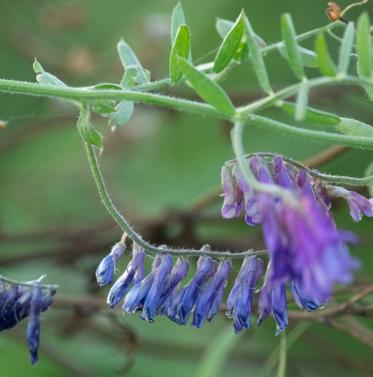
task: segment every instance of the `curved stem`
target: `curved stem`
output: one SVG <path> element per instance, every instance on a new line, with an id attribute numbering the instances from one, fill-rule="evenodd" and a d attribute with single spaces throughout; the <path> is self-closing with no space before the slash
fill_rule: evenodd
<path id="1" fill-rule="evenodd" d="M 351 4 L 344 9 L 343 10 L 341 13 L 341 17 L 342 17 L 350 10 L 355 7 L 364 5 L 365 4 L 369 1 L 367 0 L 362 0 L 362 1 Z"/>
<path id="2" fill-rule="evenodd" d="M 329 183 L 342 184 L 356 186 L 365 186 L 369 185 L 373 183 L 373 171 L 369 172 L 369 176 L 363 177 L 359 177 L 343 176 L 327 174 L 317 171 L 319 170 L 312 169 L 300 162 L 285 156 L 281 156 L 283 160 L 289 163 L 297 168 L 306 170 L 309 175 L 315 178 Z M 266 152 L 259 152 L 255 153 L 247 154 L 244 156 L 246 160 L 251 158 L 255 156 L 259 156 L 265 158 L 270 158 L 272 159 L 279 155 L 274 153 Z M 226 164 L 232 164 L 237 160 L 231 160 L 226 162 Z"/>
<path id="3" fill-rule="evenodd" d="M 286 190 L 277 185 L 264 183 L 259 182 L 251 170 L 250 166 L 247 162 L 245 156 L 242 140 L 242 135 L 243 131 L 244 123 L 239 121 L 236 121 L 231 133 L 232 143 L 234 151 L 238 164 L 243 175 L 248 184 L 255 190 L 261 191 L 273 195 L 281 197 L 286 200 L 291 201 L 291 194 Z"/>
<path id="4" fill-rule="evenodd" d="M 95 147 L 85 142 L 84 142 L 90 168 L 98 190 L 98 192 L 103 204 L 108 212 L 120 227 L 122 231 L 127 233 L 129 238 L 142 247 L 149 253 L 156 254 L 169 254 L 175 256 L 201 256 L 201 255 L 214 257 L 243 258 L 247 256 L 258 255 L 262 255 L 267 254 L 265 250 L 256 251 L 252 250 L 241 252 L 218 251 L 212 250 L 180 249 L 173 249 L 165 247 L 157 247 L 142 239 L 142 238 L 118 210 L 111 199 L 106 187 L 99 165 L 98 159 L 95 151 Z"/>
<path id="5" fill-rule="evenodd" d="M 297 136 L 307 140 L 312 139 L 317 141 L 326 142 L 344 145 L 356 148 L 373 149 L 373 137 L 353 136 L 345 135 L 328 132 L 311 130 L 303 128 L 299 128 L 262 116 L 251 114 L 248 120 L 255 126 L 268 128 L 283 134 Z"/>
<path id="6" fill-rule="evenodd" d="M 7 278 L 2 275 L 0 275 L 0 282 L 3 282 L 8 284 L 15 285 L 24 286 L 32 288 L 33 287 L 35 283 L 39 282 L 46 276 L 44 275 L 42 276 L 38 279 L 34 281 L 25 282 L 21 282 L 11 279 Z M 46 289 L 57 289 L 58 287 L 58 285 L 41 284 L 39 284 L 41 288 Z"/>
<path id="7" fill-rule="evenodd" d="M 296 36 L 296 40 L 299 42 L 303 40 L 307 39 L 319 33 L 327 31 L 339 26 L 344 26 L 344 23 L 340 22 L 336 21 L 338 22 L 333 22 L 326 25 L 309 31 L 298 35 Z M 262 48 L 261 51 L 264 54 L 274 51 L 284 46 L 285 46 L 285 42 L 281 41 Z"/>

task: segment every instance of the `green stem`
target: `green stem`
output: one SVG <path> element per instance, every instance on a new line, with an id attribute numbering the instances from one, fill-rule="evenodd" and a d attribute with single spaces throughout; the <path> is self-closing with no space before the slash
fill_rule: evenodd
<path id="1" fill-rule="evenodd" d="M 244 123 L 237 120 L 232 130 L 231 136 L 233 148 L 238 164 L 243 175 L 248 184 L 255 190 L 268 193 L 272 195 L 278 196 L 288 201 L 292 201 L 291 193 L 277 185 L 273 184 L 266 184 L 259 182 L 251 170 L 250 165 L 248 164 L 246 159 L 242 141 L 242 135 L 243 131 Z"/>
<path id="2" fill-rule="evenodd" d="M 1 275 L 0 276 L 0 282 L 9 283 L 7 284 L 24 286 L 32 288 L 35 284 L 35 283 L 39 282 L 39 283 L 44 279 L 46 275 L 41 276 L 40 278 L 34 281 L 25 282 L 21 282 L 11 279 L 5 277 Z M 40 284 L 40 287 L 44 289 L 57 289 L 59 285 Z"/>
<path id="3" fill-rule="evenodd" d="M 302 163 L 285 156 L 281 156 L 283 160 L 300 169 L 306 170 L 309 175 L 315 178 L 326 182 L 338 184 L 342 184 L 356 186 L 365 186 L 369 185 L 373 183 L 373 177 L 372 172 L 368 172 L 369 176 L 363 177 L 357 177 L 343 176 L 327 174 L 320 172 L 314 169 L 311 169 Z M 266 158 L 267 157 L 274 159 L 278 154 L 267 152 L 262 152 L 258 153 L 248 154 L 244 156 L 247 160 L 256 155 Z M 229 163 L 234 162 L 234 160 L 226 162 Z"/>
<path id="4" fill-rule="evenodd" d="M 276 104 L 280 100 L 288 98 L 293 96 L 298 93 L 301 87 L 305 83 L 300 82 L 293 85 L 287 87 L 277 92 L 272 95 L 265 97 L 253 103 L 244 106 L 237 109 L 237 113 L 238 117 L 243 118 L 250 116 L 253 112 L 257 112 L 264 109 Z M 318 87 L 325 87 L 333 85 L 347 84 L 351 84 L 359 86 L 364 85 L 371 87 L 373 87 L 373 80 L 369 78 L 362 77 L 348 76 L 337 76 L 335 77 L 321 77 L 313 79 L 308 80 L 307 84 L 310 89 Z"/>
<path id="5" fill-rule="evenodd" d="M 287 357 L 286 338 L 286 333 L 282 332 L 280 336 L 280 346 L 279 359 L 279 363 L 277 373 L 277 377 L 286 377 L 286 371 Z"/>
<path id="6" fill-rule="evenodd" d="M 322 27 L 317 28 L 304 33 L 300 34 L 296 36 L 296 40 L 299 42 L 303 40 L 307 39 L 319 33 L 331 30 L 336 27 L 343 26 L 344 26 L 344 23 L 340 22 L 334 22 L 326 25 Z M 261 50 L 262 53 L 265 54 L 281 48 L 285 46 L 285 42 L 281 41 L 270 45 L 263 48 Z"/>
<path id="7" fill-rule="evenodd" d="M 259 127 L 267 128 L 288 135 L 292 135 L 300 137 L 306 140 L 312 139 L 316 141 L 325 142 L 344 145 L 355 148 L 373 149 L 373 138 L 358 136 L 343 135 L 329 132 L 311 130 L 288 125 L 278 121 L 262 116 L 251 114 L 248 119 L 252 125 Z"/>
<path id="8" fill-rule="evenodd" d="M 167 254 L 175 256 L 199 256 L 224 257 L 236 259 L 241 259 L 247 256 L 260 255 L 266 254 L 265 250 L 256 251 L 252 250 L 241 252 L 218 251 L 205 249 L 201 250 L 191 249 L 173 249 L 165 247 L 157 247 L 142 239 L 142 238 L 134 229 L 115 206 L 111 199 L 106 187 L 94 146 L 85 142 L 84 143 L 90 168 L 100 197 L 105 208 L 119 226 L 123 232 L 127 233 L 129 238 L 142 247 L 149 253 L 162 255 Z M 86 115 L 86 110 L 83 110 L 81 117 Z"/>
<path id="9" fill-rule="evenodd" d="M 219 118 L 227 118 L 224 114 L 210 105 L 194 101 L 171 97 L 145 92 L 130 90 L 99 90 L 83 88 L 78 88 L 42 85 L 37 83 L 25 82 L 10 80 L 0 79 L 0 92 L 5 92 L 14 94 L 18 94 L 47 97 L 54 97 L 78 102 L 89 101 L 106 101 L 110 100 L 119 101 L 125 100 L 147 104 L 161 106 L 204 115 L 208 115 Z"/>
<path id="10" fill-rule="evenodd" d="M 294 344 L 301 336 L 307 330 L 308 330 L 312 323 L 303 321 L 301 322 L 291 330 L 286 340 L 286 350 L 289 351 Z M 259 377 L 270 377 L 271 372 L 274 368 L 279 357 L 280 345 L 273 350 L 261 368 L 258 374 Z"/>

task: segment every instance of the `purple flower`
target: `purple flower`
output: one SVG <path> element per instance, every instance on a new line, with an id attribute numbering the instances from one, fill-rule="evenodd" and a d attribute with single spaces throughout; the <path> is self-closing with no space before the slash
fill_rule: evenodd
<path id="1" fill-rule="evenodd" d="M 207 316 L 207 320 L 210 321 L 215 317 L 220 310 L 221 304 L 222 304 L 225 286 L 223 285 L 221 285 L 219 289 L 217 291 L 215 295 L 215 297 L 213 301 Z"/>
<path id="2" fill-rule="evenodd" d="M 108 255 L 103 258 L 96 270 L 96 277 L 97 283 L 101 286 L 109 285 L 112 281 L 112 277 L 114 273 L 116 265 L 120 256 L 125 252 L 125 246 L 123 242 L 118 242 L 112 247 L 111 251 Z"/>
<path id="3" fill-rule="evenodd" d="M 272 308 L 272 312 L 276 322 L 277 327 L 276 328 L 276 335 L 279 335 L 288 325 L 287 305 L 286 296 L 286 288 L 285 284 L 274 283 L 272 287 L 271 298 Z"/>
<path id="4" fill-rule="evenodd" d="M 341 238 L 332 218 L 325 213 L 319 206 L 316 201 L 307 196 L 302 196 L 299 201 L 300 207 L 287 206 L 283 205 L 282 217 L 288 239 L 288 245 L 290 249 L 289 269 L 288 272 L 291 276 L 293 280 L 299 281 L 304 290 L 305 294 L 319 301 L 326 301 L 330 297 L 333 284 L 337 283 L 346 284 L 351 283 L 353 278 L 352 271 L 359 267 L 359 263 L 349 255 L 348 248 Z M 273 267 L 276 272 L 275 263 Z"/>
<path id="5" fill-rule="evenodd" d="M 172 299 L 177 288 L 180 282 L 185 279 L 189 269 L 189 264 L 187 260 L 183 258 L 178 258 L 175 264 L 172 269 L 168 284 L 163 291 L 160 300 L 160 304 L 158 310 L 158 314 L 161 315 L 166 314 L 167 310 L 172 304 Z"/>
<path id="6" fill-rule="evenodd" d="M 35 284 L 32 290 L 32 295 L 30 308 L 29 321 L 27 329 L 27 334 L 28 346 L 31 357 L 31 363 L 34 364 L 38 361 L 38 351 L 40 339 L 40 314 L 42 310 L 42 299 L 43 295 L 42 290 L 39 283 L 35 283 Z"/>
<path id="7" fill-rule="evenodd" d="M 211 314 L 211 309 L 220 290 L 225 287 L 231 268 L 232 264 L 230 260 L 227 260 L 219 263 L 218 267 L 216 272 L 198 298 L 195 309 L 193 319 L 193 326 L 200 328 L 204 323 L 208 317 L 212 318 L 212 313 L 217 310 L 215 307 Z"/>
<path id="8" fill-rule="evenodd" d="M 273 167 L 275 178 L 276 183 L 282 187 L 295 191 L 296 189 L 296 183 L 294 179 L 294 173 L 289 164 L 286 163 L 281 156 L 276 156 L 274 159 L 273 163 Z"/>
<path id="9" fill-rule="evenodd" d="M 133 253 L 132 258 L 123 274 L 117 279 L 111 288 L 108 295 L 107 300 L 107 304 L 113 309 L 115 308 L 125 295 L 129 289 L 135 277 L 136 271 L 143 271 L 143 267 L 145 259 L 145 251 L 141 248 L 133 247 Z"/>
<path id="10" fill-rule="evenodd" d="M 257 282 L 263 271 L 263 264 L 262 260 L 258 259 L 254 256 L 252 257 L 246 257 L 243 262 L 240 270 L 233 287 L 227 299 L 227 315 L 233 317 L 234 321 L 234 329 L 236 333 L 241 332 L 244 328 L 249 330 L 250 326 L 251 312 L 254 292 Z"/>
<path id="11" fill-rule="evenodd" d="M 349 255 L 345 237 L 336 227 L 330 211 L 330 190 L 327 191 L 324 184 L 310 176 L 306 170 L 297 168 L 288 163 L 280 156 L 276 156 L 269 166 L 263 158 L 254 155 L 248 162 L 252 171 L 258 180 L 262 183 L 276 184 L 293 193 L 293 197 L 291 201 L 265 193 L 254 192 L 243 177 L 236 163 L 232 163 L 232 169 L 236 184 L 243 193 L 245 201 L 246 222 L 251 225 L 262 223 L 265 241 L 272 265 L 271 282 L 271 290 L 278 289 L 278 298 L 283 289 L 277 288 L 278 284 L 283 285 L 295 281 L 302 289 L 301 297 L 311 298 L 316 303 L 323 303 L 330 297 L 333 285 L 337 283 L 346 284 L 352 282 L 352 272 L 360 266 L 357 261 Z M 358 194 L 343 189 L 333 194 L 347 197 L 354 219 L 361 218 L 362 213 L 373 217 L 373 203 Z M 270 307 L 273 312 L 272 300 L 266 299 L 265 288 L 261 298 L 264 307 Z"/>
<path id="12" fill-rule="evenodd" d="M 328 192 L 331 196 L 344 198 L 346 200 L 349 207 L 351 216 L 353 220 L 357 222 L 361 220 L 364 215 L 368 217 L 373 217 L 373 199 L 368 199 L 358 193 L 345 189 L 341 187 L 332 186 L 328 186 Z"/>
<path id="13" fill-rule="evenodd" d="M 169 283 L 169 277 L 171 272 L 172 266 L 172 258 L 169 254 L 162 257 L 162 261 L 157 269 L 154 274 L 154 279 L 150 289 L 146 296 L 144 304 L 141 318 L 149 321 L 153 321 L 157 313 L 159 307 L 161 303 L 161 299 L 162 295 L 166 288 Z"/>
<path id="14" fill-rule="evenodd" d="M 314 299 L 306 294 L 305 293 L 302 287 L 299 283 L 294 282 L 293 280 L 290 284 L 290 286 L 293 296 L 294 300 L 298 306 L 302 309 L 309 311 L 314 311 L 322 308 L 326 305 L 327 301 L 320 301 L 316 299 Z"/>
<path id="15" fill-rule="evenodd" d="M 224 165 L 221 172 L 222 187 L 223 189 L 224 202 L 222 208 L 222 217 L 228 219 L 240 216 L 244 204 L 243 201 L 243 194 L 236 182 L 229 167 Z"/>
<path id="16" fill-rule="evenodd" d="M 286 285 L 282 283 L 273 280 L 273 271 L 270 263 L 267 269 L 265 281 L 259 293 L 258 305 L 259 313 L 257 324 L 260 325 L 271 313 L 276 321 L 276 336 L 280 333 L 287 327 L 288 323 L 287 309 L 286 292 Z"/>
<path id="17" fill-rule="evenodd" d="M 246 181 L 244 177 L 237 164 L 233 165 L 233 173 L 236 179 L 238 186 L 242 190 L 244 197 L 245 220 L 248 225 L 253 226 L 258 225 L 261 221 L 261 217 L 257 205 L 257 196 L 255 192 Z M 251 169 L 254 174 L 257 174 L 258 159 L 251 159 L 248 167 Z"/>
<path id="18" fill-rule="evenodd" d="M 200 293 L 204 288 L 207 281 L 215 273 L 215 262 L 209 257 L 202 256 L 198 259 L 197 266 L 197 270 L 195 275 L 187 286 L 183 288 L 176 293 L 171 307 L 169 308 L 168 313 L 169 318 L 180 324 L 186 324 Z"/>
<path id="19" fill-rule="evenodd" d="M 39 281 L 23 283 L 13 283 L 9 282 L 4 278 L 0 277 L 0 331 L 12 328 L 18 324 L 24 318 L 29 317 L 27 329 L 27 338 L 28 346 L 31 358 L 31 363 L 34 364 L 38 361 L 38 351 L 40 339 L 40 316 L 41 312 L 46 311 L 52 302 L 52 297 L 56 292 L 56 288 L 42 287 Z"/>
<path id="20" fill-rule="evenodd" d="M 298 191 L 294 194 L 294 200 L 290 203 L 274 198 L 268 194 L 259 194 L 258 199 L 259 205 L 263 218 L 263 233 L 273 267 L 272 278 L 275 282 L 285 284 L 290 281 L 294 280 L 299 282 L 303 288 L 305 294 L 320 302 L 324 302 L 330 297 L 333 284 L 338 283 L 350 283 L 352 279 L 352 271 L 358 268 L 357 260 L 349 256 L 347 247 L 340 233 L 337 229 L 331 215 L 326 209 L 325 203 L 320 203 L 313 191 L 310 180 L 302 169 L 297 176 Z M 283 170 L 281 180 L 286 188 L 291 188 L 294 184 L 285 176 Z M 283 169 L 283 165 L 280 160 L 275 167 L 278 180 Z"/>
<path id="21" fill-rule="evenodd" d="M 159 267 L 162 263 L 162 257 L 158 255 L 154 259 L 152 265 L 152 269 L 150 273 L 146 277 L 139 281 L 135 283 L 125 296 L 124 301 L 122 308 L 126 314 L 133 313 L 142 308 L 143 308 L 145 298 L 149 291 L 153 283 L 155 275 Z"/>

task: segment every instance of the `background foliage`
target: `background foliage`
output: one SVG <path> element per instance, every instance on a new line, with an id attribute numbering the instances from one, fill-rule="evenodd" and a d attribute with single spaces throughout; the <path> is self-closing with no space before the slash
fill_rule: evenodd
<path id="1" fill-rule="evenodd" d="M 30 368 L 24 340 L 24 326 L 0 335 L 0 362 L 2 373 L 7 376 L 101 376 L 122 375 L 135 376 L 206 375 L 206 369 L 212 375 L 238 376 L 257 375 L 279 342 L 274 336 L 274 324 L 270 321 L 232 340 L 227 338 L 227 327 L 232 326 L 223 316 L 199 330 L 175 325 L 159 318 L 153 326 L 135 318 L 109 317 L 96 309 L 104 299 L 105 290 L 98 290 L 94 281 L 94 271 L 98 261 L 121 235 L 98 201 L 75 127 L 76 111 L 63 103 L 50 100 L 0 94 L 0 118 L 9 121 L 8 127 L 0 132 L 0 273 L 19 280 L 31 279 L 47 271 L 49 282 L 60 284 L 60 297 L 78 299 L 80 305 L 74 307 L 60 302 L 44 316 L 42 331 L 41 361 L 36 367 Z M 209 243 L 213 246 L 239 248 L 261 245 L 260 231 L 235 223 L 225 223 L 219 219 L 219 206 L 213 206 L 202 214 L 183 212 L 195 198 L 218 183 L 222 163 L 232 157 L 227 124 L 207 118 L 137 105 L 135 115 L 125 127 L 112 134 L 105 121 L 95 119 L 105 136 L 103 167 L 115 200 L 147 238 L 157 243 L 161 240 L 185 246 Z M 169 47 L 169 15 L 176 1 L 47 1 L 3 0 L 0 4 L 2 19 L 0 27 L 0 72 L 2 77 L 33 81 L 32 60 L 37 56 L 46 69 L 72 85 L 86 85 L 102 81 L 118 82 L 123 72 L 114 47 L 121 36 L 133 46 L 145 67 L 151 69 L 153 79 L 167 76 Z M 217 16 L 233 20 L 244 7 L 256 32 L 269 42 L 280 39 L 280 14 L 291 12 L 298 33 L 326 24 L 324 1 L 263 0 L 259 1 L 187 0 L 183 5 L 192 33 L 193 56 L 208 61 L 215 55 L 205 56 L 205 52 L 214 50 L 221 40 L 213 27 Z M 327 376 L 332 372 L 344 376 L 372 376 L 371 350 L 351 338 L 321 324 L 312 324 L 289 352 L 288 376 Z M 313 91 L 312 102 L 318 107 L 373 124 L 371 104 L 364 93 L 348 87 Z M 249 133 L 247 152 L 263 150 L 281 153 L 302 160 L 324 149 L 326 145 L 290 139 L 255 129 Z M 367 283 L 373 271 L 371 219 L 356 225 L 351 222 L 342 203 L 343 211 L 336 210 L 339 226 L 355 230 L 361 237 L 363 245 L 353 251 L 365 262 L 356 283 Z M 237 104 L 258 96 L 258 85 L 251 69 L 245 64 L 227 76 L 222 83 Z M 369 152 L 349 151 L 323 168 L 328 172 L 361 175 L 372 157 Z M 278 53 L 266 59 L 274 88 L 294 81 L 293 74 Z M 215 345 L 223 343 L 233 347 L 223 371 L 219 368 L 213 369 L 221 359 Z M 367 320 L 365 324 L 373 329 L 372 323 Z"/>

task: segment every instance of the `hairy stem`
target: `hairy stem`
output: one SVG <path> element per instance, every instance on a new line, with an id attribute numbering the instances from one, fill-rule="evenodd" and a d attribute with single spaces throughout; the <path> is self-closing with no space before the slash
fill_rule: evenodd
<path id="1" fill-rule="evenodd" d="M 169 254 L 175 256 L 199 256 L 224 257 L 240 259 L 249 256 L 266 254 L 265 250 L 256 251 L 252 250 L 241 252 L 218 251 L 205 249 L 201 250 L 191 249 L 172 249 L 165 247 L 157 247 L 142 239 L 142 238 L 124 217 L 115 206 L 108 192 L 103 178 L 94 146 L 85 142 L 84 143 L 89 164 L 98 192 L 103 204 L 108 212 L 120 227 L 122 231 L 127 233 L 129 238 L 142 247 L 149 253 L 154 254 Z"/>
<path id="2" fill-rule="evenodd" d="M 343 176 L 327 174 L 323 173 L 309 167 L 303 163 L 297 161 L 285 156 L 281 156 L 283 160 L 300 169 L 306 170 L 309 175 L 319 180 L 324 181 L 329 183 L 350 185 L 355 186 L 365 186 L 369 185 L 373 183 L 373 174 L 365 177 L 357 177 Z M 255 156 L 261 156 L 259 157 L 274 159 L 278 154 L 267 152 L 258 152 L 244 155 L 244 158 L 247 160 Z M 238 160 L 231 160 L 226 162 L 226 164 L 231 164 Z"/>
<path id="3" fill-rule="evenodd" d="M 24 282 L 20 282 L 12 279 L 7 278 L 1 275 L 0 276 L 0 282 L 3 282 L 9 284 L 15 285 L 24 286 L 32 288 L 35 284 L 35 283 L 39 283 L 44 279 L 46 275 L 41 276 L 40 278 L 33 281 Z M 58 285 L 41 284 L 39 284 L 41 288 L 46 289 L 57 289 L 58 287 Z"/>
<path id="4" fill-rule="evenodd" d="M 238 164 L 243 175 L 248 184 L 255 190 L 268 193 L 272 195 L 278 196 L 283 198 L 286 200 L 291 201 L 291 194 L 285 189 L 273 184 L 265 184 L 258 181 L 251 170 L 250 165 L 248 164 L 246 159 L 242 141 L 242 135 L 243 131 L 244 123 L 239 121 L 236 121 L 231 133 L 232 143 L 234 151 Z"/>
<path id="5" fill-rule="evenodd" d="M 251 114 L 248 119 L 252 125 L 259 127 L 268 128 L 274 131 L 288 135 L 292 135 L 300 137 L 306 140 L 312 139 L 316 141 L 325 142 L 344 145 L 356 148 L 369 149 L 373 149 L 373 139 L 372 137 L 344 135 L 330 132 L 318 131 L 288 125 L 276 120 L 257 115 Z"/>
<path id="6" fill-rule="evenodd" d="M 228 118 L 218 110 L 207 104 L 199 102 L 157 94 L 131 90 L 115 90 L 111 89 L 105 90 L 100 90 L 88 88 L 78 88 L 57 86 L 43 85 L 37 83 L 0 79 L 0 92 L 5 92 L 14 94 L 18 94 L 34 96 L 53 97 L 77 102 L 90 101 L 106 101 L 110 100 L 119 101 L 125 100 L 147 104 L 171 108 L 178 110 L 221 118 Z"/>

